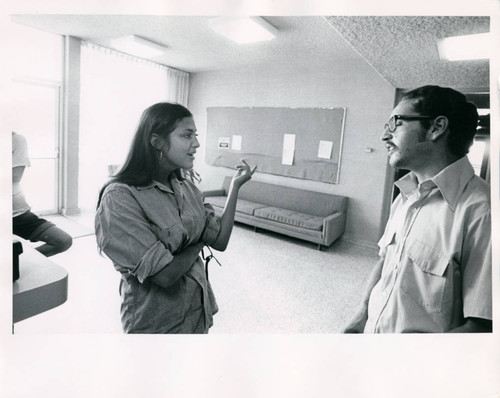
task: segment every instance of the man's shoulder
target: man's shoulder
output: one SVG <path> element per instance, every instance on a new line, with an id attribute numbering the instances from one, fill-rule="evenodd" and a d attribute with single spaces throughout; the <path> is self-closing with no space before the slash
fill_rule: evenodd
<path id="1" fill-rule="evenodd" d="M 22 166 L 26 167 L 31 166 L 31 163 L 29 157 L 28 151 L 27 142 L 24 136 L 16 133 L 12 133 L 12 167 L 17 167 Z"/>
<path id="2" fill-rule="evenodd" d="M 13 132 L 12 133 L 12 140 L 13 150 L 14 150 L 19 147 L 28 145 L 27 144 L 27 141 L 25 137 L 23 135 Z"/>
<path id="3" fill-rule="evenodd" d="M 465 190 L 471 192 L 471 194 L 475 194 L 478 196 L 485 197 L 489 202 L 491 193 L 491 187 L 489 183 L 480 177 L 475 174 L 471 179 L 467 185 Z"/>
<path id="4" fill-rule="evenodd" d="M 462 206 L 471 207 L 469 206 L 480 207 L 487 211 L 491 211 L 491 191 L 490 184 L 479 176 L 474 175 L 467 184 L 464 189 L 463 193 L 459 202 Z"/>

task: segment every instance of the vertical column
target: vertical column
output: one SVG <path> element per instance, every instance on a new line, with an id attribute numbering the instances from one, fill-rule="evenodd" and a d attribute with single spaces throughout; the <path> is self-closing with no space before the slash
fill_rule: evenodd
<path id="1" fill-rule="evenodd" d="M 79 213 L 78 200 L 79 153 L 80 98 L 80 39 L 66 35 L 65 40 L 64 63 L 63 98 L 63 124 L 61 141 L 62 151 L 62 176 L 61 184 L 62 214 L 67 215 Z"/>

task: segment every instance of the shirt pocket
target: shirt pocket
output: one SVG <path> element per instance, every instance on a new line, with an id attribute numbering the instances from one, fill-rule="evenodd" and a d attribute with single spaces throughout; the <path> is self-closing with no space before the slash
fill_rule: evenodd
<path id="1" fill-rule="evenodd" d="M 446 271 L 451 260 L 439 250 L 419 241 L 414 241 L 408 248 L 406 253 L 407 257 L 405 267 L 401 276 L 401 287 L 408 295 L 428 312 L 430 313 L 441 312 L 443 303 L 446 281 Z"/>
<path id="2" fill-rule="evenodd" d="M 165 246 L 171 253 L 177 252 L 181 247 L 186 237 L 185 234 L 185 228 L 181 223 L 177 223 L 167 228 L 160 228 L 159 226 L 155 225 L 152 226 L 155 233 L 158 238 Z"/>

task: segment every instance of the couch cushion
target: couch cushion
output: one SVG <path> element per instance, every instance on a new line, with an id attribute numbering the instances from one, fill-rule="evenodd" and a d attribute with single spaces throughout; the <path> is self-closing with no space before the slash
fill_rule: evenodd
<path id="1" fill-rule="evenodd" d="M 279 208 L 275 207 L 264 207 L 266 208 L 256 209 L 254 215 L 257 217 L 276 221 L 304 228 L 314 230 L 321 230 L 323 225 L 323 217 L 319 217 L 306 214 L 289 210 Z"/>
<path id="2" fill-rule="evenodd" d="M 250 215 L 254 215 L 254 210 L 261 208 L 266 207 L 266 205 L 240 199 L 237 200 L 236 210 L 237 212 L 244 213 Z M 210 197 L 210 196 L 205 198 L 205 202 L 209 203 L 214 206 L 224 208 L 227 197 L 225 196 L 216 196 Z"/>

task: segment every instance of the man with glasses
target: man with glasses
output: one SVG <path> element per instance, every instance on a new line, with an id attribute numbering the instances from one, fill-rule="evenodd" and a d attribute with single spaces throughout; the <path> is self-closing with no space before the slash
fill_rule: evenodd
<path id="1" fill-rule="evenodd" d="M 491 230 L 490 189 L 488 183 L 475 175 L 467 155 L 477 129 L 478 115 L 476 107 L 465 99 L 464 95 L 452 89 L 435 86 L 424 86 L 406 93 L 393 111 L 381 137 L 388 151 L 390 166 L 411 171 L 395 183 L 401 192 L 392 205 L 389 219 L 379 244 L 380 259 L 371 275 L 360 307 L 345 329 L 343 333 L 411 333 L 492 332 Z"/>

